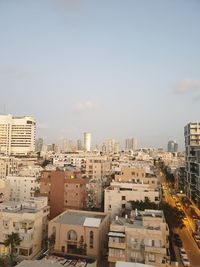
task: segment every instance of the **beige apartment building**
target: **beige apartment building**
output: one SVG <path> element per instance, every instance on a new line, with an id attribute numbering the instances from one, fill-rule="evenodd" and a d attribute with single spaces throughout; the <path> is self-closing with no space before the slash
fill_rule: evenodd
<path id="1" fill-rule="evenodd" d="M 11 115 L 0 115 L 0 153 L 2 153 L 6 155 L 26 155 L 30 153 L 35 151 L 35 142 L 36 126 L 36 122 L 34 118 L 32 117 L 14 117 Z"/>
<path id="2" fill-rule="evenodd" d="M 5 180 L 7 179 L 1 178 L 0 181 L 0 203 L 5 202 L 3 201 L 8 201 L 10 196 L 10 186 L 9 181 Z"/>
<path id="3" fill-rule="evenodd" d="M 92 257 L 99 261 L 105 255 L 108 242 L 109 222 L 109 214 L 98 212 L 93 212 L 73 210 L 68 210 L 66 211 L 49 222 L 48 237 L 55 233 L 56 240 L 54 248 L 54 252 L 61 252 L 74 255 L 80 255 L 80 254 Z"/>
<path id="4" fill-rule="evenodd" d="M 108 259 L 109 263 L 109 267 L 115 267 L 117 261 L 136 262 L 158 267 L 164 267 L 168 266 L 168 242 L 169 230 L 164 217 L 163 211 L 151 210 L 146 210 L 142 212 L 135 210 L 130 218 L 126 217 L 125 218 L 117 216 L 112 222 L 110 226 L 109 239 L 109 254 Z"/>
<path id="5" fill-rule="evenodd" d="M 106 157 L 96 156 L 92 156 L 94 157 L 87 158 L 86 161 L 86 176 L 90 178 L 97 179 L 102 179 L 107 176 L 111 174 L 111 161 Z"/>
<path id="6" fill-rule="evenodd" d="M 145 170 L 145 168 L 135 167 L 126 167 L 122 169 L 119 174 L 115 175 L 115 181 L 122 182 L 128 182 L 143 183 L 148 184 L 153 188 L 157 188 L 159 183 L 159 180 L 157 176 L 156 178 L 156 175 L 152 173 L 147 173 Z"/>
<path id="7" fill-rule="evenodd" d="M 19 171 L 19 159 L 13 157 L 1 156 L 0 159 L 0 178 L 4 178 L 9 175 L 17 175 Z"/>
<path id="8" fill-rule="evenodd" d="M 157 188 L 152 188 L 150 184 L 145 184 L 141 182 L 112 182 L 109 187 L 105 189 L 104 194 L 104 211 L 106 212 L 110 212 L 112 217 L 116 215 L 120 215 L 120 216 L 125 213 L 132 208 L 131 207 L 130 201 L 134 201 L 138 200 L 140 201 L 144 201 L 147 199 L 158 204 L 160 200 L 160 190 Z"/>
<path id="9" fill-rule="evenodd" d="M 18 233 L 22 241 L 16 249 L 16 254 L 23 258 L 27 259 L 31 259 L 40 252 L 43 248 L 44 244 L 44 240 L 47 235 L 47 217 L 49 213 L 49 208 L 47 205 L 47 198 L 41 197 L 37 198 L 32 198 L 26 202 L 5 202 L 0 204 L 0 255 L 9 253 L 9 249 L 4 246 L 4 242 L 8 234 L 10 234 L 13 232 Z"/>

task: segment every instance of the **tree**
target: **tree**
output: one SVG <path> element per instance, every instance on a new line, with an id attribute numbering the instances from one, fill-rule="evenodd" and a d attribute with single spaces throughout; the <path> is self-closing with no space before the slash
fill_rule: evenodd
<path id="1" fill-rule="evenodd" d="M 15 246 L 19 246 L 22 240 L 20 238 L 19 234 L 17 233 L 12 232 L 11 234 L 7 235 L 7 237 L 5 241 L 4 240 L 4 244 L 6 247 L 10 247 L 10 251 L 11 265 L 13 265 L 13 261 L 14 249 L 17 247 Z"/>
<path id="2" fill-rule="evenodd" d="M 49 251 L 51 252 L 53 250 L 55 243 L 56 239 L 55 241 L 56 238 L 55 233 L 53 233 L 49 236 L 48 241 Z"/>

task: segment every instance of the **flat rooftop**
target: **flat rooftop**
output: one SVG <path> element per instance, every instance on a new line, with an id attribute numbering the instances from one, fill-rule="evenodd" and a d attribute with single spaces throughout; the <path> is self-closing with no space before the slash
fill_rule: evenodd
<path id="1" fill-rule="evenodd" d="M 102 221 L 107 215 L 108 214 L 97 213 L 91 212 L 73 211 L 67 211 L 56 218 L 55 218 L 53 222 L 61 224 L 76 225 L 91 227 L 96 227 L 97 229 L 100 225 Z"/>

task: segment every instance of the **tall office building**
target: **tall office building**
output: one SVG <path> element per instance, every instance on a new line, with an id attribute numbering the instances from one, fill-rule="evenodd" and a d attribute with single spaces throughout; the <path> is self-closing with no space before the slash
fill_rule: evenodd
<path id="1" fill-rule="evenodd" d="M 137 150 L 138 143 L 136 138 L 132 138 L 130 139 L 126 139 L 125 142 L 125 148 L 126 152 L 128 150 L 133 150 L 133 151 Z"/>
<path id="2" fill-rule="evenodd" d="M 14 117 L 11 115 L 0 115 L 0 153 L 7 155 L 26 155 L 31 152 L 35 152 L 35 142 L 36 126 L 36 122 L 34 118 L 32 117 Z"/>
<path id="3" fill-rule="evenodd" d="M 91 150 L 91 133 L 89 133 L 85 132 L 84 135 L 84 151 L 88 152 L 89 151 Z"/>
<path id="4" fill-rule="evenodd" d="M 186 156 L 186 165 L 185 184 L 185 191 L 188 197 L 192 199 L 197 205 L 200 209 L 200 122 L 198 123 L 189 123 L 189 124 L 185 126 L 184 131 L 185 140 Z"/>
<path id="5" fill-rule="evenodd" d="M 37 152 L 41 152 L 42 151 L 43 143 L 44 143 L 42 138 L 38 138 L 36 141 L 36 143 L 35 148 L 36 146 L 35 151 Z"/>
<path id="6" fill-rule="evenodd" d="M 175 141 L 170 140 L 168 143 L 168 152 L 169 152 L 173 153 L 178 152 L 178 143 Z"/>

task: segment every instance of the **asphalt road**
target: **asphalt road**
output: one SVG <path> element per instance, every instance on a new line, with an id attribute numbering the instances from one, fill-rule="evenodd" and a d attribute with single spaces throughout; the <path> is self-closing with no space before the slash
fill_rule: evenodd
<path id="1" fill-rule="evenodd" d="M 186 223 L 185 222 L 185 227 L 181 229 L 177 229 L 177 231 L 176 231 L 180 236 L 183 242 L 183 246 L 185 249 L 191 264 L 190 266 L 193 267 L 200 267 L 200 250 L 197 245 L 192 235 L 192 232 L 194 228 L 194 225 L 191 219 L 188 215 L 187 217 L 188 219 Z M 175 206 L 175 201 L 172 197 L 167 186 L 165 186 L 166 189 L 164 190 L 165 200 L 168 203 L 173 206 Z M 175 247 L 175 251 L 177 255 L 177 258 L 179 262 L 180 266 L 183 266 L 180 259 L 179 251 L 177 247 Z"/>

